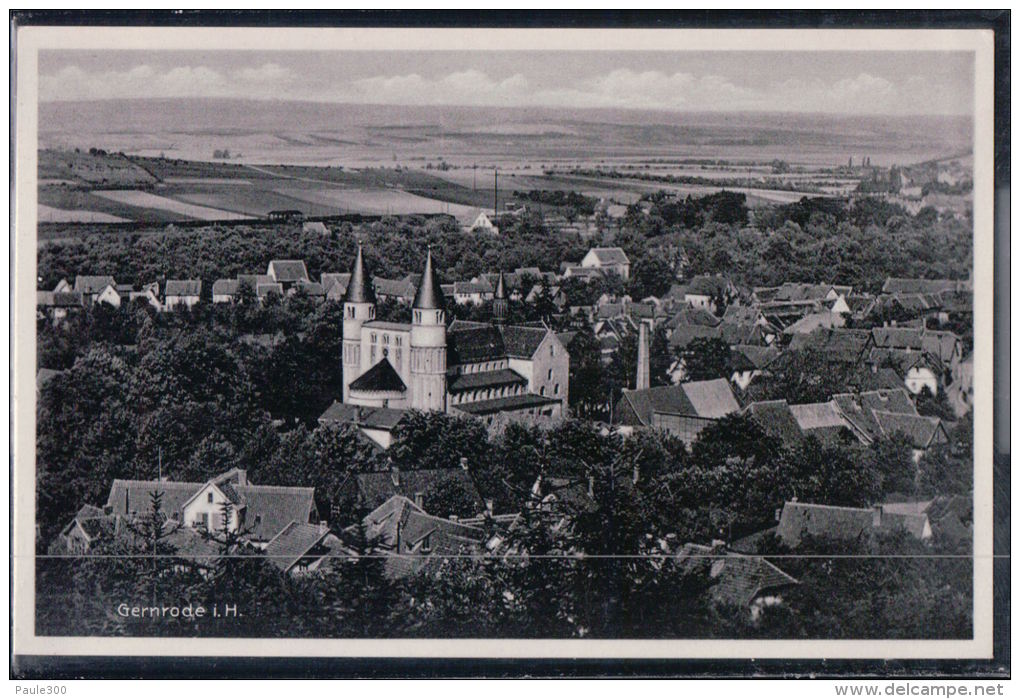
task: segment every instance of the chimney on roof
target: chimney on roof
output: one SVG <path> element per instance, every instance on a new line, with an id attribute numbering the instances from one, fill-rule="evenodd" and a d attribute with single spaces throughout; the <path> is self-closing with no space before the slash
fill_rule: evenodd
<path id="1" fill-rule="evenodd" d="M 395 488 L 400 486 L 400 475 L 399 468 L 396 464 L 391 462 L 390 472 L 391 480 Z"/>
<path id="2" fill-rule="evenodd" d="M 882 521 L 883 509 L 881 505 L 875 505 L 872 509 L 872 526 L 875 528 L 880 528 L 882 525 Z"/>
<path id="3" fill-rule="evenodd" d="M 639 340 L 638 349 L 637 372 L 635 387 L 636 390 L 646 389 L 650 387 L 649 352 L 648 337 L 648 330 L 647 325 L 642 319 L 639 323 Z"/>
<path id="4" fill-rule="evenodd" d="M 488 516 L 492 516 L 494 511 L 494 503 L 493 499 L 486 499 L 485 501 L 486 513 Z"/>
<path id="5" fill-rule="evenodd" d="M 247 473 L 245 469 L 238 469 L 237 474 L 237 485 L 244 486 L 248 485 Z"/>

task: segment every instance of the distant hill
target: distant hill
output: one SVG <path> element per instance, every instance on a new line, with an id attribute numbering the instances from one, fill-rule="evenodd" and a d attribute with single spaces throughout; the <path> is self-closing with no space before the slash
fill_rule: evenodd
<path id="1" fill-rule="evenodd" d="M 384 162 L 396 159 L 443 157 L 463 162 L 467 159 L 546 158 L 683 157 L 731 160 L 782 157 L 795 161 L 836 165 L 868 155 L 874 165 L 909 164 L 968 150 L 972 129 L 969 117 L 925 116 L 908 117 L 757 113 L 688 113 L 634 110 L 407 106 L 223 99 L 141 99 L 42 103 L 39 108 L 40 140 L 43 147 L 98 147 L 107 150 L 151 154 L 167 152 L 168 157 L 212 157 L 213 150 L 228 149 L 244 158 L 258 157 L 265 162 L 311 162 L 345 158 Z"/>

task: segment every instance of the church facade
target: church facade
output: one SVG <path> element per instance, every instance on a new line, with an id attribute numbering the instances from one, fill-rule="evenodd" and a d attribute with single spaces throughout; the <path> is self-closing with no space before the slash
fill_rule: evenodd
<path id="1" fill-rule="evenodd" d="M 389 322 L 375 319 L 375 294 L 359 248 L 344 301 L 342 365 L 343 369 L 343 405 L 390 410 L 410 409 L 470 414 L 484 418 L 503 413 L 557 417 L 563 415 L 568 402 L 569 354 L 555 333 L 549 327 L 506 325 L 507 299 L 501 274 L 494 296 L 492 323 L 457 321 L 447 324 L 446 303 L 429 251 L 412 307 L 410 324 Z"/>

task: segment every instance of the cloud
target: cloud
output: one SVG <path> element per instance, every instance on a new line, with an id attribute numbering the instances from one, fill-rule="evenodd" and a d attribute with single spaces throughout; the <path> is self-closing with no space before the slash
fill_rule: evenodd
<path id="1" fill-rule="evenodd" d="M 502 80 L 495 80 L 482 71 L 472 69 L 452 73 L 437 79 L 430 79 L 417 74 L 370 77 L 354 81 L 349 90 L 342 90 L 335 95 L 338 101 L 365 101 L 398 104 L 436 105 L 443 104 L 459 104 L 479 106 L 494 105 L 511 105 L 527 99 L 530 92 L 530 83 L 524 75 L 516 74 Z"/>
<path id="2" fill-rule="evenodd" d="M 74 65 L 66 66 L 54 74 L 41 76 L 39 81 L 40 99 L 46 101 L 135 98 L 188 97 L 253 97 L 292 87 L 295 83 L 295 77 L 291 71 L 273 63 L 267 63 L 261 66 L 243 69 L 227 73 L 205 66 L 180 66 L 159 70 L 145 64 L 121 71 L 112 70 L 89 73 Z"/>
<path id="3" fill-rule="evenodd" d="M 969 101 L 941 83 L 915 75 L 893 80 L 865 72 L 854 75 L 834 76 L 832 80 L 787 78 L 766 83 L 744 84 L 728 76 L 620 68 L 566 85 L 536 84 L 521 72 L 502 78 L 471 68 L 433 77 L 412 73 L 336 80 L 322 74 L 298 74 L 294 69 L 269 62 L 227 71 L 200 65 L 157 68 L 144 64 L 129 69 L 90 72 L 72 64 L 40 78 L 40 96 L 43 101 L 122 98 L 189 97 L 282 98 L 337 102 L 425 105 L 532 106 L 575 108 L 627 108 L 684 111 L 807 111 L 837 113 L 916 113 L 921 112 L 968 113 Z"/>

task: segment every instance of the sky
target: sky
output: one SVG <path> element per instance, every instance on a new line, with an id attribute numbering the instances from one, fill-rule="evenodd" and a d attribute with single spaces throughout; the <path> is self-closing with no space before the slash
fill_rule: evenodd
<path id="1" fill-rule="evenodd" d="M 557 108 L 625 108 L 676 111 L 760 111 L 906 115 L 915 114 L 971 115 L 973 99 L 973 56 L 964 52 L 791 52 L 429 51 L 317 51 L 313 52 L 205 51 L 67 51 L 40 53 L 40 100 L 45 101 L 209 97 L 379 104 L 552 107 Z"/>

